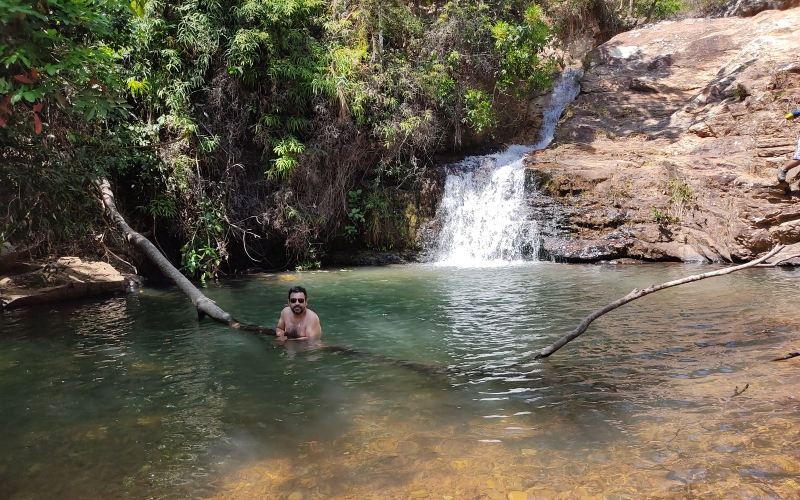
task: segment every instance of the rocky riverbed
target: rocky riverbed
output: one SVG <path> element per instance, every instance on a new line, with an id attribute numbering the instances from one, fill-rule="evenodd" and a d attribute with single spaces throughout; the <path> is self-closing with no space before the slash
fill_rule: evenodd
<path id="1" fill-rule="evenodd" d="M 789 158 L 800 133 L 800 120 L 792 122 L 783 118 L 787 112 L 800 107 L 800 7 L 784 11 L 765 11 L 751 18 L 694 19 L 649 25 L 617 36 L 588 54 L 579 97 L 565 112 L 551 148 L 528 156 L 531 203 L 535 218 L 541 222 L 544 255 L 565 261 L 593 261 L 629 257 L 653 260 L 711 261 L 740 261 L 749 259 L 779 243 L 790 245 L 785 252 L 797 252 L 800 231 L 800 169 L 790 172 L 788 183 L 777 183 L 776 168 Z"/>

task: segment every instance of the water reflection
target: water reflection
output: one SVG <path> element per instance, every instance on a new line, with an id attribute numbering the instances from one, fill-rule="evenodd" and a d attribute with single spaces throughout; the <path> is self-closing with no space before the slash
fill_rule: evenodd
<path id="1" fill-rule="evenodd" d="M 766 363 L 769 358 L 797 347 L 796 319 L 791 299 L 799 290 L 790 270 L 761 270 L 664 292 L 658 299 L 635 302 L 598 321 L 586 335 L 544 362 L 531 362 L 531 353 L 575 326 L 589 311 L 632 290 L 697 271 L 690 266 L 644 266 L 613 268 L 540 264 L 508 268 L 460 270 L 421 266 L 320 273 L 267 275 L 212 286 L 206 291 L 223 307 L 253 322 L 274 325 L 288 286 L 301 283 L 309 289 L 311 303 L 323 320 L 324 341 L 381 356 L 448 368 L 440 376 L 345 353 L 290 350 L 272 341 L 193 319 L 191 304 L 177 292 L 152 290 L 129 297 L 0 315 L 0 498 L 354 498 L 689 498 L 796 498 L 800 493 L 800 408 L 795 395 L 800 376 L 795 363 Z"/>

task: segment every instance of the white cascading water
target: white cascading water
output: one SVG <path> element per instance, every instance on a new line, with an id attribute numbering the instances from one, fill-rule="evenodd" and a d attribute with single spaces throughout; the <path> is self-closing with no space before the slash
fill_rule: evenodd
<path id="1" fill-rule="evenodd" d="M 543 111 L 543 120 L 537 143 L 531 146 L 512 145 L 505 152 L 484 156 L 469 157 L 450 167 L 453 172 L 447 176 L 443 196 L 436 216 L 441 228 L 434 246 L 433 259 L 437 264 L 459 266 L 481 266 L 536 259 L 538 244 L 538 228 L 536 222 L 529 220 L 525 192 L 525 170 L 522 159 L 528 152 L 545 148 L 552 140 L 556 126 L 562 112 L 581 90 L 577 82 L 582 70 L 567 70 L 561 74 L 554 84 L 549 106 Z"/>

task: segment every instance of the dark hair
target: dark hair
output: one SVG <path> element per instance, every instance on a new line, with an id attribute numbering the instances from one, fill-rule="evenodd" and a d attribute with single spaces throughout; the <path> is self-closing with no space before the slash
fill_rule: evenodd
<path id="1" fill-rule="evenodd" d="M 294 293 L 303 293 L 304 296 L 307 300 L 307 292 L 305 288 L 301 286 L 295 286 L 291 288 L 290 288 L 287 299 L 288 298 Z"/>

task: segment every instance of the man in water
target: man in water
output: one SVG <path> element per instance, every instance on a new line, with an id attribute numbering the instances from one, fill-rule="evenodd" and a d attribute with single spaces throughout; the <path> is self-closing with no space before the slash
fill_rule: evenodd
<path id="1" fill-rule="evenodd" d="M 310 340 L 315 341 L 319 339 L 321 335 L 321 327 L 319 318 L 317 314 L 307 308 L 308 303 L 306 290 L 300 286 L 296 286 L 289 289 L 288 304 L 282 311 L 276 329 L 277 338 L 281 340 Z"/>

